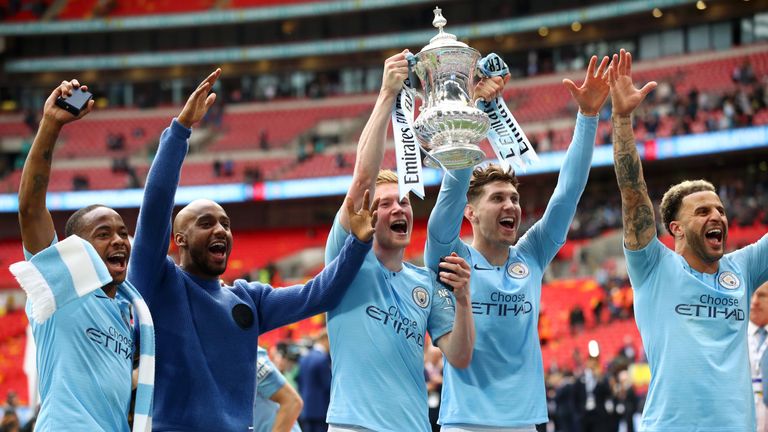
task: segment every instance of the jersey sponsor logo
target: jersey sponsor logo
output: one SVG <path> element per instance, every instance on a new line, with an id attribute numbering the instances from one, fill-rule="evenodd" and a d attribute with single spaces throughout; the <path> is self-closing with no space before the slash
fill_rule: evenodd
<path id="1" fill-rule="evenodd" d="M 382 309 L 374 305 L 369 305 L 366 309 L 366 313 L 369 317 L 385 326 L 394 330 L 396 334 L 400 335 L 408 341 L 411 341 L 418 346 L 423 348 L 424 341 L 424 337 L 420 330 L 416 321 L 402 314 L 398 308 L 394 306 L 390 306 L 387 310 Z"/>
<path id="2" fill-rule="evenodd" d="M 526 278 L 529 274 L 529 270 L 525 263 L 520 262 L 510 264 L 507 268 L 507 273 L 512 277 L 518 279 Z"/>
<path id="3" fill-rule="evenodd" d="M 718 278 L 718 282 L 722 287 L 726 289 L 733 290 L 739 288 L 740 284 L 740 280 L 734 273 L 729 271 L 725 271 L 720 274 Z"/>
<path id="4" fill-rule="evenodd" d="M 711 319 L 718 319 L 740 321 L 744 321 L 746 317 L 745 311 L 739 308 L 739 299 L 726 297 L 718 297 L 704 294 L 698 297 L 698 304 L 694 303 L 690 304 L 678 304 L 675 308 L 675 312 L 680 315 Z"/>
<path id="5" fill-rule="evenodd" d="M 125 359 L 130 359 L 133 353 L 133 339 L 122 334 L 116 329 L 110 326 L 107 332 L 94 328 L 89 328 L 85 330 L 86 337 L 97 345 L 102 347 L 116 354 L 116 355 L 125 357 Z"/>
<path id="6" fill-rule="evenodd" d="M 273 370 L 269 363 L 264 359 L 257 359 L 257 378 L 260 382 L 262 380 L 271 374 Z"/>
<path id="7" fill-rule="evenodd" d="M 472 308 L 473 314 L 504 317 L 507 316 L 516 316 L 528 314 L 533 311 L 533 305 L 531 301 L 527 300 L 524 293 L 516 294 L 511 294 L 498 291 L 493 291 L 489 297 L 489 301 L 485 302 L 475 301 L 472 302 Z"/>
<path id="8" fill-rule="evenodd" d="M 414 301 L 417 305 L 423 309 L 428 307 L 430 300 L 429 294 L 425 288 L 418 286 L 413 289 L 412 293 L 412 297 Z"/>

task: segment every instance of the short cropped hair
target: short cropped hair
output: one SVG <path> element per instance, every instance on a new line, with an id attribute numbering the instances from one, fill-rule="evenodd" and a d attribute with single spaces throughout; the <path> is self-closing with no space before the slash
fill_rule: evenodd
<path id="1" fill-rule="evenodd" d="M 511 167 L 506 170 L 495 164 L 490 164 L 485 167 L 477 167 L 474 169 L 467 194 L 467 199 L 471 202 L 478 198 L 483 194 L 483 190 L 486 185 L 493 182 L 504 182 L 509 183 L 517 189 L 519 181 Z"/>
<path id="2" fill-rule="evenodd" d="M 377 176 L 376 183 L 374 184 L 378 185 L 390 183 L 398 184 L 398 178 L 396 173 L 391 170 L 386 169 L 384 170 L 380 170 Z"/>
<path id="3" fill-rule="evenodd" d="M 78 234 L 82 231 L 83 227 L 83 219 L 85 215 L 98 208 L 110 208 L 106 206 L 101 204 L 93 204 L 78 210 L 70 216 L 65 225 L 65 237 L 68 237 L 74 234 Z"/>
<path id="4" fill-rule="evenodd" d="M 705 180 L 686 180 L 669 188 L 663 196 L 660 206 L 660 211 L 663 223 L 667 231 L 672 234 L 670 223 L 677 218 L 678 212 L 685 197 L 696 192 L 706 191 L 717 192 L 712 183 Z"/>

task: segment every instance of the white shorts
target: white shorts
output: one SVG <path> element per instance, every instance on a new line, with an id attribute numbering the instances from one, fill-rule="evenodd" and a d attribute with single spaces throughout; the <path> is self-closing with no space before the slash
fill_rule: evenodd
<path id="1" fill-rule="evenodd" d="M 486 426 L 464 425 L 450 425 L 441 427 L 441 432 L 536 432 L 535 424 L 533 425 L 522 427 L 496 427 Z"/>

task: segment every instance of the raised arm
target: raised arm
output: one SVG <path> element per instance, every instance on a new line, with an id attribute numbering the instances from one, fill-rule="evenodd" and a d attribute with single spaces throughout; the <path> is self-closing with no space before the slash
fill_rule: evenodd
<path id="1" fill-rule="evenodd" d="M 258 298 L 253 298 L 259 309 L 260 329 L 262 333 L 278 327 L 310 317 L 333 308 L 341 301 L 342 296 L 357 274 L 373 243 L 374 226 L 377 218 L 376 203 L 369 209 L 370 193 L 365 190 L 360 208 L 356 209 L 350 197 L 345 198 L 344 210 L 350 223 L 352 234 L 347 237 L 336 258 L 329 262 L 317 276 L 303 285 L 277 289 L 268 288 L 256 291 Z"/>
<path id="2" fill-rule="evenodd" d="M 556 244 L 563 244 L 576 211 L 578 202 L 586 186 L 593 156 L 599 111 L 607 99 L 610 90 L 608 82 L 609 60 L 606 55 L 597 66 L 597 56 L 591 56 L 583 84 L 579 88 L 569 79 L 564 79 L 563 83 L 579 106 L 579 111 L 572 141 L 568 148 L 563 164 L 558 177 L 558 182 L 542 218 L 543 231 Z"/>
<path id="3" fill-rule="evenodd" d="M 452 254 L 445 257 L 445 261 L 439 264 L 440 270 L 439 275 L 441 282 L 452 288 L 456 304 L 454 323 L 451 331 L 439 338 L 436 342 L 450 364 L 457 368 L 467 368 L 471 362 L 475 339 L 475 330 L 470 295 L 470 279 L 471 269 L 467 262 L 456 254 Z"/>
<path id="4" fill-rule="evenodd" d="M 190 96 L 180 114 L 162 134 L 158 150 L 148 174 L 137 224 L 132 256 L 129 267 L 129 277 L 146 297 L 148 287 L 156 286 L 153 282 L 160 277 L 159 269 L 165 264 L 171 232 L 171 218 L 182 165 L 188 148 L 187 140 L 191 134 L 191 127 L 203 117 L 215 100 L 216 94 L 208 93 L 222 72 L 218 69 L 204 79 Z"/>
<path id="5" fill-rule="evenodd" d="M 363 130 L 358 144 L 353 179 L 347 195 L 356 207 L 360 206 L 366 189 L 373 197 L 375 190 L 375 183 L 384 155 L 387 130 L 391 116 L 391 110 L 408 74 L 408 65 L 405 56 L 408 51 L 404 51 L 389 58 L 385 62 L 381 89 L 372 113 Z M 343 210 L 340 214 L 340 223 L 345 230 L 350 231 L 349 220 Z"/>
<path id="6" fill-rule="evenodd" d="M 652 89 L 656 88 L 656 82 L 649 82 L 639 90 L 634 86 L 631 76 L 631 54 L 622 49 L 619 55 L 614 54 L 612 69 L 609 74 L 610 90 L 613 108 L 612 117 L 614 161 L 615 171 L 621 195 L 624 232 L 624 246 L 630 250 L 638 250 L 644 248 L 656 235 L 655 219 L 653 207 L 643 175 L 641 163 L 636 147 L 632 125 L 631 114 Z"/>
<path id="7" fill-rule="evenodd" d="M 87 86 L 81 86 L 77 80 L 63 82 L 49 96 L 45 102 L 43 109 L 43 117 L 23 168 L 18 197 L 19 201 L 19 209 L 18 213 L 23 245 L 26 250 L 33 255 L 50 245 L 56 235 L 51 215 L 46 206 L 46 198 L 54 149 L 57 140 L 61 129 L 65 124 L 80 119 L 89 113 L 94 103 L 92 99 L 77 117 L 56 105 L 55 101 L 59 96 L 68 97 L 78 89 L 87 90 Z"/>
<path id="8" fill-rule="evenodd" d="M 459 236 L 467 200 L 467 193 L 472 173 L 472 168 L 452 171 L 451 176 L 444 176 L 435 206 L 430 214 L 428 225 L 428 235 L 425 250 L 425 264 L 435 272 L 439 271 L 438 265 L 440 258 L 456 252 L 463 256 L 467 252 L 459 250 L 460 240 Z M 482 79 L 476 86 L 474 92 L 474 97 L 489 101 L 502 94 L 505 84 L 511 79 L 509 74 L 503 77 L 495 77 Z"/>

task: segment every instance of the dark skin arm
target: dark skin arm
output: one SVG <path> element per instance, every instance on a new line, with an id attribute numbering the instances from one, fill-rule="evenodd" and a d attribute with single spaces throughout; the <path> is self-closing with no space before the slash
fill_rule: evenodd
<path id="1" fill-rule="evenodd" d="M 62 127 L 67 123 L 80 119 L 89 113 L 95 101 L 90 101 L 77 117 L 55 105 L 55 100 L 60 96 L 71 96 L 73 91 L 79 88 L 87 90 L 87 86 L 81 86 L 77 80 L 63 82 L 50 95 L 44 104 L 42 120 L 23 168 L 18 197 L 19 201 L 19 210 L 18 214 L 23 246 L 28 252 L 35 254 L 49 246 L 53 239 L 55 234 L 54 226 L 51 215 L 46 206 L 46 197 L 55 145 Z"/>
<path id="2" fill-rule="evenodd" d="M 632 128 L 631 114 L 652 89 L 656 88 L 656 82 L 649 82 L 639 90 L 634 86 L 631 76 L 631 54 L 622 49 L 619 55 L 613 54 L 613 67 L 609 74 L 610 90 L 613 107 L 612 117 L 614 161 L 616 175 L 621 195 L 625 246 L 628 250 L 639 250 L 646 246 L 657 235 L 653 205 L 649 196 Z"/>

